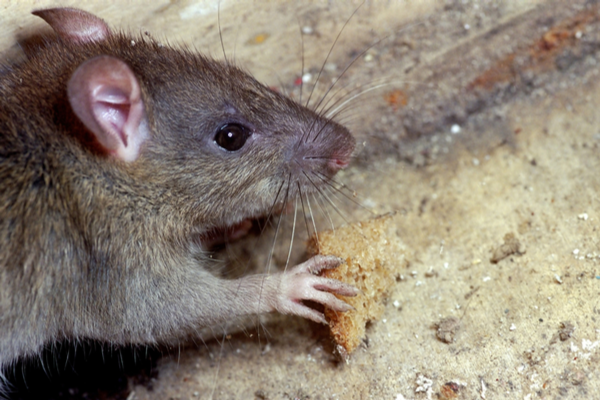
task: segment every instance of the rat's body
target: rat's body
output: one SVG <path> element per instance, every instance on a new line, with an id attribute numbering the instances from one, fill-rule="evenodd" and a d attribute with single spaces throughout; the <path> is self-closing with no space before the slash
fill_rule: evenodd
<path id="1" fill-rule="evenodd" d="M 18 359 L 36 354 L 43 346 L 57 340 L 87 338 L 118 344 L 147 344 L 175 342 L 204 328 L 247 314 L 277 311 L 323 321 L 323 315 L 299 302 L 311 299 L 343 312 L 350 308 L 331 293 L 355 295 L 353 287 L 311 274 L 321 269 L 335 267 L 339 261 L 331 257 L 314 258 L 283 273 L 247 276 L 238 280 L 222 280 L 208 272 L 199 239 L 212 230 L 235 226 L 251 218 L 264 216 L 301 192 L 311 192 L 347 164 L 355 142 L 344 128 L 268 89 L 235 67 L 161 45 L 151 40 L 112 33 L 101 19 L 75 9 L 61 9 L 38 12 L 61 36 L 0 77 L 0 370 Z"/>

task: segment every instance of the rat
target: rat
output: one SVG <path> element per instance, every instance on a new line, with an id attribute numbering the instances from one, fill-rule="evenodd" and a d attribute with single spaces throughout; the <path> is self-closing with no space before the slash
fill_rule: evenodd
<path id="1" fill-rule="evenodd" d="M 58 341 L 95 340 L 116 345 L 172 344 L 194 336 L 200 329 L 221 324 L 241 316 L 273 312 L 296 315 L 325 324 L 323 313 L 302 303 L 309 300 L 343 313 L 352 307 L 335 295 L 353 296 L 358 293 L 354 286 L 316 275 L 319 271 L 337 267 L 342 261 L 336 257 L 319 255 L 284 271 L 225 279 L 210 273 L 207 246 L 213 231 L 229 231 L 238 236 L 248 229 L 247 221 L 265 216 L 301 196 L 316 192 L 349 163 L 356 143 L 347 128 L 266 87 L 234 65 L 183 49 L 163 45 L 148 36 L 133 36 L 111 30 L 103 19 L 73 7 L 33 11 L 51 26 L 57 37 L 45 41 L 20 64 L 7 66 L 0 79 L 0 372 L 19 360 L 35 357 L 46 346 Z"/>

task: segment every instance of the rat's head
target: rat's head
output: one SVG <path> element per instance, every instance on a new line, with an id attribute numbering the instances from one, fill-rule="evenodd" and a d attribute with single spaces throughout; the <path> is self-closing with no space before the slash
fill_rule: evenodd
<path id="1" fill-rule="evenodd" d="M 318 190 L 340 169 L 348 165 L 355 141 L 346 129 L 264 86 L 236 67 L 181 50 L 175 50 L 150 41 L 133 40 L 122 35 L 112 34 L 102 19 L 75 9 L 54 9 L 37 12 L 63 39 L 93 50 L 94 56 L 77 66 L 68 83 L 69 101 L 74 112 L 92 134 L 107 158 L 152 184 L 158 185 L 181 205 L 181 209 L 207 226 L 229 226 L 246 219 L 263 215 L 273 206 L 282 205 L 291 198 Z"/>
<path id="2" fill-rule="evenodd" d="M 199 193 L 210 193 L 211 198 L 218 199 L 212 204 L 196 204 L 197 208 L 212 206 L 211 211 L 203 214 L 218 217 L 218 226 L 235 224 L 243 219 L 262 216 L 274 205 L 281 205 L 298 195 L 313 192 L 349 163 L 355 140 L 344 127 L 319 115 L 261 84 L 238 68 L 194 55 L 187 55 L 167 49 L 168 60 L 176 60 L 176 70 L 157 72 L 168 74 L 168 90 L 153 77 L 148 80 L 147 90 L 154 100 L 152 113 L 154 126 L 153 138 L 160 147 L 148 146 L 149 160 L 161 160 L 161 165 L 171 164 L 170 170 L 178 170 L 177 178 L 186 190 L 192 181 L 197 186 L 188 193 L 195 197 Z"/>

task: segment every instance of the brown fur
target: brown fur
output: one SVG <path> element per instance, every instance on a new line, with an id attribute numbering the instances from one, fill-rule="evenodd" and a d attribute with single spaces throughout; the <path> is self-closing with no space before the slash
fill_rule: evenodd
<path id="1" fill-rule="evenodd" d="M 194 334 L 199 328 L 223 322 L 239 315 L 275 310 L 297 313 L 277 307 L 275 298 L 282 292 L 282 275 L 245 277 L 240 281 L 225 281 L 210 274 L 193 250 L 191 236 L 218 227 L 225 227 L 266 214 L 275 202 L 282 203 L 285 192 L 290 199 L 297 195 L 298 185 L 306 192 L 315 190 L 304 174 L 334 175 L 326 162 L 335 154 L 349 155 L 355 143 L 345 129 L 265 87 L 238 68 L 183 50 L 163 46 L 151 39 L 112 33 L 107 40 L 80 44 L 53 38 L 21 65 L 9 67 L 0 80 L 0 368 L 39 351 L 43 345 L 57 340 L 87 338 L 121 344 L 171 342 Z M 151 135 L 138 160 L 128 164 L 109 158 L 71 109 L 65 88 L 68 80 L 81 63 L 98 55 L 111 55 L 127 63 L 140 82 Z M 210 146 L 216 128 L 231 116 L 255 130 L 250 143 L 240 152 L 228 153 Z M 333 284 L 326 291 L 350 292 L 349 288 Z"/>

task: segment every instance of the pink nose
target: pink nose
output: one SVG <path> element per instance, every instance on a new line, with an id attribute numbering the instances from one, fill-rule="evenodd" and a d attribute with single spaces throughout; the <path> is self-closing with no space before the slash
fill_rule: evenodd
<path id="1" fill-rule="evenodd" d="M 349 165 L 349 157 L 345 157 L 337 155 L 333 155 L 330 159 L 328 163 L 329 168 L 335 172 L 345 168 Z"/>

